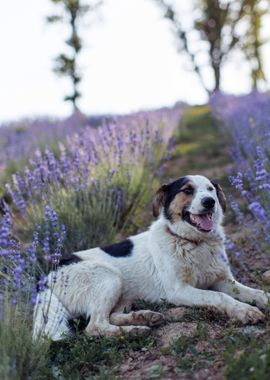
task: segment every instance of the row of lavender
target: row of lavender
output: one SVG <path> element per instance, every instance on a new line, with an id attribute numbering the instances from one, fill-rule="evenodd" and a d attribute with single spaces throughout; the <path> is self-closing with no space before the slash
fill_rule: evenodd
<path id="1" fill-rule="evenodd" d="M 7 123 L 0 125 L 0 179 L 3 175 L 6 167 L 11 166 L 16 168 L 18 163 L 21 161 L 25 161 L 30 158 L 37 146 L 41 148 L 47 145 L 53 146 L 55 142 L 60 140 L 64 141 L 67 136 L 79 130 L 87 124 L 87 119 L 79 114 L 76 114 L 71 117 L 63 120 L 44 118 L 26 120 L 28 119 Z"/>
<path id="2" fill-rule="evenodd" d="M 37 148 L 44 149 L 47 145 L 54 149 L 54 151 L 58 152 L 57 141 L 65 142 L 67 137 L 72 135 L 75 133 L 80 133 L 87 125 L 95 128 L 101 125 L 105 121 L 117 120 L 121 117 L 114 118 L 116 117 L 109 115 L 88 117 L 80 113 L 74 113 L 71 117 L 64 119 L 49 118 L 27 119 L 0 124 L 0 183 L 6 168 L 9 167 L 11 172 L 13 168 L 21 167 L 20 162 L 23 164 L 33 155 L 33 151 Z M 165 112 L 170 110 L 163 108 L 160 112 Z"/>
<path id="3" fill-rule="evenodd" d="M 11 161 L 26 160 L 31 156 L 34 149 L 48 145 L 53 145 L 57 140 L 65 141 L 66 137 L 76 132 L 78 132 L 87 125 L 94 127 L 100 126 L 103 120 L 111 120 L 113 116 L 94 116 L 88 117 L 78 112 L 65 119 L 50 118 L 46 117 L 33 119 L 24 119 L 0 124 L 0 161 L 2 166 L 9 163 Z"/>
<path id="4" fill-rule="evenodd" d="M 248 95 L 240 97 L 217 94 L 211 98 L 211 104 L 214 114 L 221 122 L 231 136 L 233 142 L 231 150 L 233 160 L 234 160 L 236 172 L 230 179 L 232 184 L 239 193 L 240 196 L 237 201 L 233 200 L 231 204 L 239 224 L 244 225 L 251 230 L 251 234 L 254 242 L 253 247 L 261 255 L 267 252 L 270 240 L 270 166 L 269 162 L 270 154 L 270 93 L 263 94 L 254 92 Z"/>

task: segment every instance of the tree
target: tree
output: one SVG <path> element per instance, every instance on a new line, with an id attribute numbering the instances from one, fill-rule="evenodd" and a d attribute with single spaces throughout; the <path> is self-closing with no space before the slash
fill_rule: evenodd
<path id="1" fill-rule="evenodd" d="M 77 101 L 81 94 L 78 88 L 82 78 L 78 63 L 78 57 L 83 47 L 81 38 L 79 32 L 80 22 L 89 11 L 94 11 L 101 5 L 102 1 L 98 0 L 93 0 L 91 5 L 83 3 L 83 0 L 51 0 L 54 4 L 58 6 L 59 10 L 57 14 L 48 16 L 46 20 L 50 23 L 63 22 L 70 24 L 70 36 L 65 42 L 71 52 L 67 53 L 60 53 L 55 59 L 55 65 L 54 70 L 58 75 L 68 77 L 70 78 L 72 85 L 72 93 L 64 98 L 65 101 L 70 101 L 73 105 L 73 111 L 77 113 L 78 109 Z"/>
<path id="2" fill-rule="evenodd" d="M 260 49 L 263 43 L 260 38 L 261 19 L 266 11 L 262 12 L 260 9 L 261 0 L 195 0 L 195 10 L 192 16 L 191 28 L 187 30 L 182 27 L 181 13 L 176 10 L 176 3 L 168 0 L 155 0 L 161 7 L 164 11 L 164 17 L 170 21 L 173 27 L 174 32 L 181 44 L 181 50 L 184 50 L 190 59 L 193 69 L 197 74 L 203 87 L 208 94 L 220 89 L 221 74 L 222 66 L 232 51 L 241 48 L 244 53 L 247 60 L 253 60 L 253 67 L 252 71 L 253 85 L 257 85 L 258 78 L 264 78 L 262 60 Z M 208 59 L 208 64 L 212 70 L 214 81 L 214 86 L 210 88 L 206 85 L 203 70 L 204 68 L 198 57 L 201 51 L 195 51 L 192 47 L 193 43 L 191 33 L 194 29 L 196 31 L 200 41 L 208 42 L 204 51 L 207 55 Z M 240 23 L 246 24 L 246 28 L 239 28 Z"/>
<path id="3" fill-rule="evenodd" d="M 270 4 L 269 0 L 265 2 L 265 7 L 262 6 L 262 2 L 255 0 L 248 0 L 246 6 L 246 17 L 248 21 L 247 24 L 248 26 L 246 30 L 245 38 L 243 42 L 241 47 L 244 54 L 251 67 L 251 75 L 252 85 L 253 89 L 257 89 L 260 81 L 266 82 L 266 78 L 264 72 L 262 56 L 262 47 L 267 41 L 262 39 L 261 33 L 262 17 L 268 13 L 268 8 Z"/>

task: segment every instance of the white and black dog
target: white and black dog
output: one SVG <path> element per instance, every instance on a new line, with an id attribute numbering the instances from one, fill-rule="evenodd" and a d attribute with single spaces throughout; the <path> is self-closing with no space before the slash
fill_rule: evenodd
<path id="1" fill-rule="evenodd" d="M 147 231 L 131 237 L 124 241 L 110 246 L 90 249 L 74 253 L 69 265 L 65 265 L 49 275 L 47 289 L 39 294 L 39 299 L 34 312 L 34 325 L 33 334 L 34 338 L 42 335 L 50 337 L 54 340 L 62 339 L 69 331 L 68 320 L 80 316 L 91 318 L 84 331 L 89 335 L 102 336 L 118 335 L 124 332 L 143 333 L 149 331 L 149 327 L 163 322 L 163 315 L 149 310 L 133 311 L 128 312 L 133 301 L 137 299 L 153 302 L 164 300 L 176 305 L 186 305 L 209 306 L 226 313 L 230 317 L 243 323 L 255 323 L 264 320 L 264 314 L 258 309 L 267 307 L 269 295 L 260 290 L 256 290 L 243 285 L 235 280 L 230 269 L 224 246 L 224 233 L 221 224 L 225 207 L 225 197 L 220 186 L 200 175 L 189 175 L 163 186 L 157 191 L 153 204 L 154 216 L 158 218 Z M 249 306 L 253 301 L 257 307 Z"/>

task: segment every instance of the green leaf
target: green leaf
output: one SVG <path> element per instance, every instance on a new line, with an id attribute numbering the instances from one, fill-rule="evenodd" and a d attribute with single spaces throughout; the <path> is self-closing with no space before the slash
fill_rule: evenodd
<path id="1" fill-rule="evenodd" d="M 47 22 L 50 23 L 60 22 L 63 21 L 63 17 L 59 15 L 50 15 L 52 16 L 47 16 L 46 19 Z"/>

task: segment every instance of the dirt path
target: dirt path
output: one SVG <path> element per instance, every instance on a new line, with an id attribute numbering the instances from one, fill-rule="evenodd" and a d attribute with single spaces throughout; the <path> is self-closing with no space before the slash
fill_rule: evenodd
<path id="1" fill-rule="evenodd" d="M 251 326 L 241 327 L 231 323 L 225 316 L 211 310 L 196 308 L 187 308 L 183 307 L 175 308 L 165 305 L 150 305 L 166 314 L 166 324 L 154 330 L 152 336 L 152 343 L 139 351 L 129 351 L 124 362 L 115 374 L 122 379 L 181 379 L 216 380 L 228 378 L 238 380 L 247 378 L 237 374 L 241 372 L 235 361 L 249 342 L 260 339 L 264 340 L 267 333 L 268 322 L 260 326 Z M 232 191 L 227 180 L 228 173 L 232 165 L 228 151 L 228 142 L 210 116 L 209 110 L 205 107 L 193 107 L 187 111 L 176 139 L 176 150 L 174 156 L 165 165 L 162 178 L 163 182 L 188 174 L 201 174 L 213 179 L 217 179 L 222 186 L 225 192 Z M 238 240 L 241 235 L 240 230 L 236 230 L 232 220 L 232 216 L 229 211 L 225 221 L 226 230 L 233 233 L 233 239 Z M 236 273 L 240 274 L 249 283 L 255 282 L 254 277 L 247 276 L 245 272 L 241 272 L 241 268 L 236 268 Z M 225 377 L 225 368 L 228 369 Z"/>

